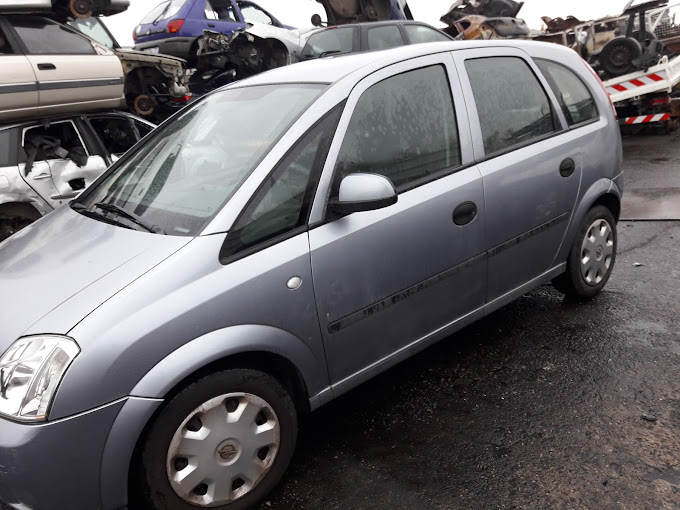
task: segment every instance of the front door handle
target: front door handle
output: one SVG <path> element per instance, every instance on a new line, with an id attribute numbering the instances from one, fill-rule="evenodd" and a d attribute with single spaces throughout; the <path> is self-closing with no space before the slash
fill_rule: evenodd
<path id="1" fill-rule="evenodd" d="M 472 222 L 476 216 L 478 211 L 475 203 L 471 202 L 466 202 L 459 205 L 454 211 L 453 216 L 453 220 L 455 224 L 459 226 L 463 226 L 468 224 Z"/>
<path id="2" fill-rule="evenodd" d="M 39 70 L 56 70 L 56 66 L 54 64 L 50 63 L 38 63 L 37 66 Z"/>
<path id="3" fill-rule="evenodd" d="M 215 24 L 210 23 L 209 22 L 208 27 L 214 28 L 215 26 Z"/>
<path id="4" fill-rule="evenodd" d="M 561 162 L 560 168 L 560 172 L 561 176 L 566 178 L 571 176 L 574 172 L 576 168 L 575 162 L 572 158 L 568 158 Z"/>

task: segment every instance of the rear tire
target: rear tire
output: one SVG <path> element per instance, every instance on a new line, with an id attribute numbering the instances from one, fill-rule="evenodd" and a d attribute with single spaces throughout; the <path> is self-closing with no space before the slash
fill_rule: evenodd
<path id="1" fill-rule="evenodd" d="M 568 256 L 566 272 L 554 279 L 553 283 L 557 290 L 570 297 L 580 299 L 589 299 L 597 295 L 605 286 L 612 272 L 615 263 L 618 238 L 617 234 L 615 218 L 609 209 L 603 206 L 595 206 L 587 213 L 575 238 Z"/>
<path id="2" fill-rule="evenodd" d="M 144 509 L 193 510 L 205 507 L 244 510 L 258 503 L 277 485 L 287 468 L 294 452 L 297 435 L 297 413 L 291 397 L 280 382 L 269 374 L 249 369 L 230 369 L 204 377 L 189 385 L 168 401 L 143 437 L 131 482 L 139 486 L 131 488 L 136 500 L 141 500 Z M 217 496 L 221 491 L 234 499 L 230 501 Z"/>

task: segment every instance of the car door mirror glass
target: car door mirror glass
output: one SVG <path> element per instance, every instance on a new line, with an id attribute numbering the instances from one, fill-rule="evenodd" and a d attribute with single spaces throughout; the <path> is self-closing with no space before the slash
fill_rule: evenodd
<path id="1" fill-rule="evenodd" d="M 396 203 L 398 199 L 397 193 L 391 181 L 385 176 L 374 174 L 355 173 L 348 175 L 342 179 L 339 190 L 338 199 L 332 203 L 333 212 L 341 214 L 348 214 L 356 212 L 370 211 L 388 207 Z"/>

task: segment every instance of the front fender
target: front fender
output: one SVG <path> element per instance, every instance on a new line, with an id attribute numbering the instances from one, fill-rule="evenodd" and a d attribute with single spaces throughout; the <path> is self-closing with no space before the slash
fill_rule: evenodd
<path id="1" fill-rule="evenodd" d="M 561 247 L 553 264 L 554 265 L 566 261 L 577 233 L 585 216 L 599 198 L 607 194 L 612 194 L 621 200 L 622 194 L 617 185 L 610 178 L 603 178 L 594 182 L 579 201 L 572 217 L 569 228 L 566 233 Z"/>
<path id="2" fill-rule="evenodd" d="M 279 355 L 288 360 L 296 367 L 304 381 L 310 397 L 313 397 L 328 387 L 327 372 L 308 346 L 300 339 L 288 332 L 274 327 L 262 325 L 238 325 L 208 333 L 185 344 L 170 354 L 152 368 L 137 384 L 130 395 L 145 398 L 163 398 L 177 385 L 192 374 L 213 362 L 238 354 L 256 352 L 266 352 Z"/>

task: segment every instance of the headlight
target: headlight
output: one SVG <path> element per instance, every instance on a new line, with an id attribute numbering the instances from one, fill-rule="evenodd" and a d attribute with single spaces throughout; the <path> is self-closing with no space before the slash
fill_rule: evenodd
<path id="1" fill-rule="evenodd" d="M 75 341 L 67 337 L 48 335 L 20 338 L 0 358 L 0 414 L 21 421 L 35 422 L 46 420 L 53 397 L 60 382 L 67 369 L 80 350 Z"/>

